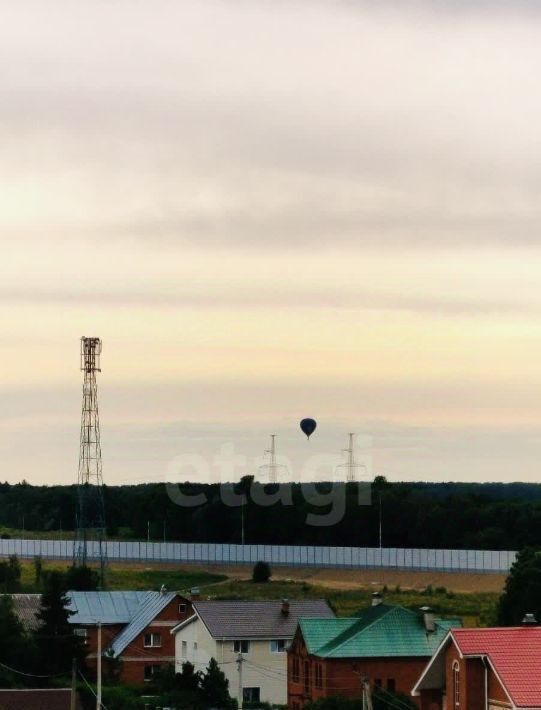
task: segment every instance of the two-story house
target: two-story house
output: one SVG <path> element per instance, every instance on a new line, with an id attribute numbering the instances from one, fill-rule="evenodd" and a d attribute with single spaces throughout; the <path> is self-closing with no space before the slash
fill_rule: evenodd
<path id="1" fill-rule="evenodd" d="M 213 656 L 216 660 L 229 681 L 230 694 L 238 699 L 240 708 L 245 702 L 265 702 L 284 705 L 287 701 L 287 649 L 292 640 L 300 618 L 307 616 L 315 616 L 326 619 L 335 617 L 325 600 L 237 601 L 193 601 L 194 615 L 180 623 L 171 631 L 175 638 L 176 669 L 180 672 L 184 662 L 191 662 L 197 671 L 203 671 Z"/>
<path id="2" fill-rule="evenodd" d="M 420 700 L 422 710 L 537 710 L 541 708 L 541 629 L 531 617 L 527 617 L 523 626 L 504 628 L 480 628 L 452 629 L 446 636 L 436 653 L 426 666 L 413 690 L 413 695 Z"/>
<path id="3" fill-rule="evenodd" d="M 70 613 L 69 621 L 76 635 L 80 637 L 85 651 L 87 668 L 95 675 L 97 664 L 98 632 L 101 630 L 104 673 L 114 672 L 119 680 L 129 683 L 140 684 L 151 681 L 155 673 L 164 665 L 173 665 L 175 661 L 175 649 L 170 630 L 193 614 L 191 600 L 176 593 L 164 590 L 160 591 L 93 591 L 87 592 L 67 591 L 67 607 Z M 27 630 L 35 631 L 39 624 L 38 615 L 41 604 L 41 595 L 13 594 L 14 611 Z"/>
<path id="4" fill-rule="evenodd" d="M 160 591 L 124 591 L 68 592 L 68 608 L 71 613 L 70 620 L 76 634 L 81 637 L 85 646 L 87 666 L 95 672 L 97 661 L 98 634 L 101 630 L 104 671 L 116 667 L 119 679 L 125 683 L 142 684 L 150 680 L 161 667 L 175 664 L 174 642 L 170 630 L 193 614 L 191 601 L 176 592 Z"/>

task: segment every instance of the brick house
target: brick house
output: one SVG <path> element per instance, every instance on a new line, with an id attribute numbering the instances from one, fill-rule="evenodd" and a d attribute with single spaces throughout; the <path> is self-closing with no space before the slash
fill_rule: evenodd
<path id="1" fill-rule="evenodd" d="M 532 710 L 541 708 L 541 627 L 526 625 L 512 628 L 452 629 L 443 641 L 435 655 L 425 667 L 413 689 L 413 694 L 419 699 L 421 710 L 500 710 L 504 708 L 514 710 Z"/>
<path id="2" fill-rule="evenodd" d="M 437 619 L 427 607 L 421 614 L 400 607 L 383 604 L 377 597 L 372 606 L 354 617 L 329 619 L 301 618 L 288 655 L 288 705 L 291 710 L 300 710 L 309 702 L 332 696 L 360 697 L 362 679 L 367 679 L 372 689 L 410 694 L 415 683 L 426 664 L 452 627 L 461 625 L 458 619 Z"/>
<path id="3" fill-rule="evenodd" d="M 94 675 L 97 667 L 98 625 L 101 624 L 102 648 L 106 659 L 102 667 L 105 673 L 114 672 L 121 681 L 133 684 L 142 684 L 149 681 L 160 667 L 175 662 L 175 642 L 169 631 L 193 614 L 192 601 L 174 592 L 134 591 L 101 591 L 85 592 L 71 591 L 67 593 L 68 603 L 67 607 L 72 613 L 70 620 L 76 634 L 82 638 L 86 653 L 86 665 Z M 34 631 L 38 625 L 37 617 L 41 603 L 41 595 L 13 594 L 14 611 L 28 631 Z M 115 659 L 111 664 L 109 658 Z"/>
<path id="4" fill-rule="evenodd" d="M 105 660 L 103 667 L 105 673 L 117 666 L 118 677 L 123 683 L 142 684 L 151 680 L 154 674 L 164 665 L 175 665 L 175 647 L 174 640 L 170 633 L 171 629 L 193 614 L 191 601 L 177 593 L 164 591 L 160 592 L 101 592 L 68 592 L 68 607 L 73 613 L 70 620 L 76 634 L 84 638 L 87 666 L 94 673 L 97 666 L 98 627 L 101 623 L 102 647 L 105 657 L 115 661 Z"/>

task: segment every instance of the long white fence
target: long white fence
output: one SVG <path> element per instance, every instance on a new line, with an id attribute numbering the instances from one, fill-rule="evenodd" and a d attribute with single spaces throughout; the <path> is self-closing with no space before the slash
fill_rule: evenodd
<path id="1" fill-rule="evenodd" d="M 516 552 L 506 551 L 381 548 L 263 545 L 242 545 L 214 543 L 159 543 L 108 541 L 106 545 L 106 553 L 109 560 L 155 563 L 165 562 L 173 563 L 249 564 L 262 560 L 276 566 L 294 566 L 340 568 L 375 568 L 415 570 L 493 573 L 507 573 L 515 560 Z M 33 558 L 39 556 L 45 559 L 72 560 L 74 543 L 70 540 L 44 540 L 0 539 L 0 558 L 15 554 L 21 558 Z M 99 558 L 99 549 L 97 543 L 88 543 L 88 556 L 90 560 Z"/>

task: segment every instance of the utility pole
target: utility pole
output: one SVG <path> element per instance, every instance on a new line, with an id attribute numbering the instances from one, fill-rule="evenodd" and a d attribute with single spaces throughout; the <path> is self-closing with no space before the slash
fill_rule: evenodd
<path id="1" fill-rule="evenodd" d="M 382 548 L 382 499 L 381 490 L 379 493 L 379 543 L 380 551 Z"/>
<path id="2" fill-rule="evenodd" d="M 363 678 L 362 683 L 362 710 L 373 710 L 373 707 L 371 695 L 371 690 L 370 683 L 368 678 Z"/>
<path id="3" fill-rule="evenodd" d="M 97 656 L 97 685 L 96 706 L 96 710 L 102 710 L 102 626 L 100 621 L 98 624 Z"/>
<path id="4" fill-rule="evenodd" d="M 75 657 L 72 660 L 72 672 L 71 685 L 70 706 L 70 710 L 76 710 L 76 695 L 77 689 L 76 685 L 77 677 L 77 663 Z"/>
<path id="5" fill-rule="evenodd" d="M 244 513 L 244 502 L 242 502 L 241 507 L 241 543 L 244 547 L 245 541 L 245 534 Z"/>
<path id="6" fill-rule="evenodd" d="M 147 520 L 147 542 L 150 542 L 150 522 L 151 521 Z"/>
<path id="7" fill-rule="evenodd" d="M 244 659 L 241 652 L 239 653 L 236 661 L 238 668 L 238 706 L 239 710 L 242 710 L 243 706 L 243 696 L 242 673 L 242 666 Z"/>

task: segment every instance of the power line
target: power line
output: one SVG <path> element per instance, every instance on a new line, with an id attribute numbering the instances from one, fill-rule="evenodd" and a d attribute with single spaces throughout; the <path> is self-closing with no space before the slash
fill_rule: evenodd
<path id="1" fill-rule="evenodd" d="M 34 674 L 18 670 L 7 665 L 1 662 L 0 661 L 0 666 L 18 675 L 29 677 L 39 678 L 43 679 L 48 678 L 53 678 L 65 676 L 70 672 L 68 671 L 56 674 L 42 675 Z"/>

